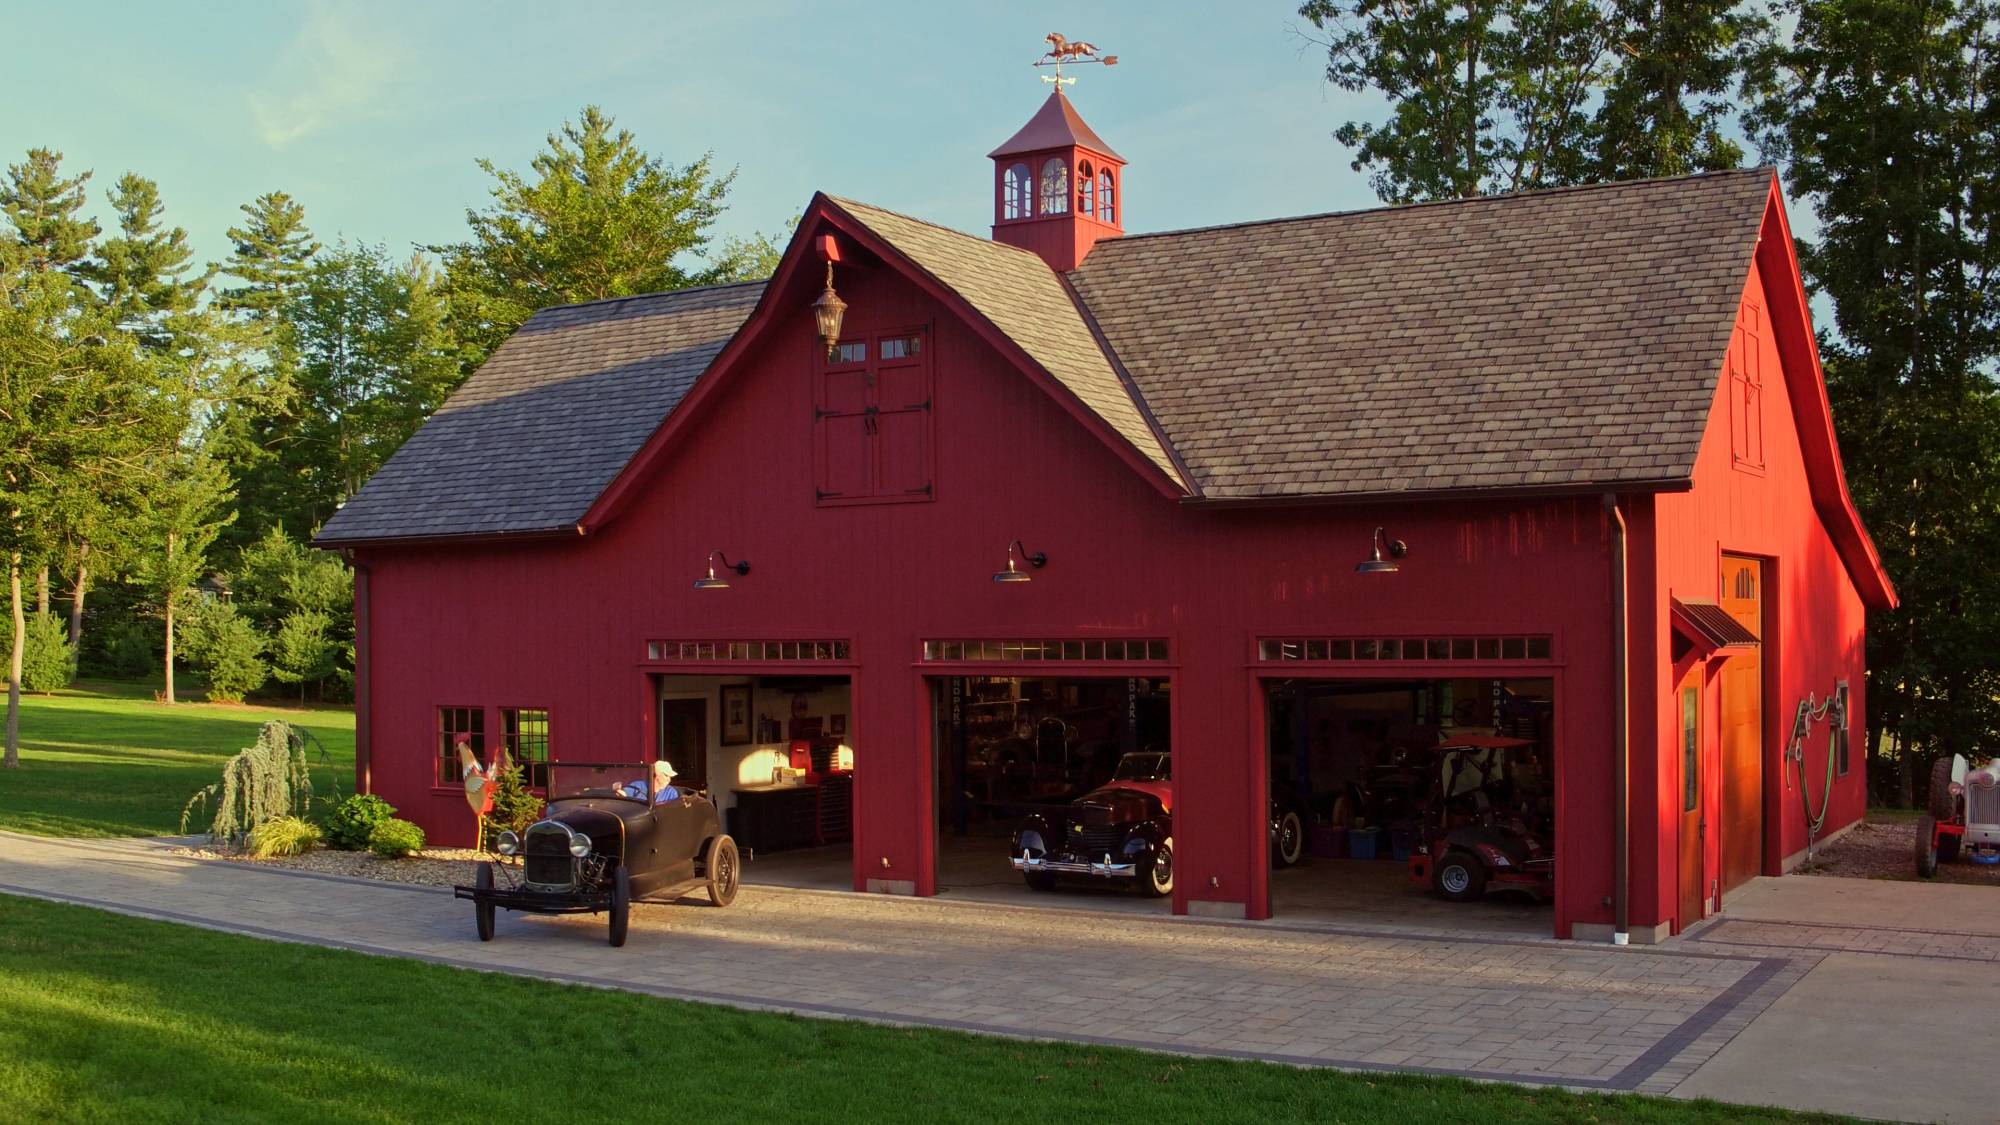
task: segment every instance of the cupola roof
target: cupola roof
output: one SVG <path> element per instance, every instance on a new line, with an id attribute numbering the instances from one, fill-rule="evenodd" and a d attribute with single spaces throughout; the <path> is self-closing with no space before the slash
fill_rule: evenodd
<path id="1" fill-rule="evenodd" d="M 1012 136 L 989 154 L 989 158 L 1074 146 L 1086 148 L 1123 163 L 1123 159 L 1085 123 L 1070 100 L 1059 90 L 1054 91 L 1030 120 Z"/>

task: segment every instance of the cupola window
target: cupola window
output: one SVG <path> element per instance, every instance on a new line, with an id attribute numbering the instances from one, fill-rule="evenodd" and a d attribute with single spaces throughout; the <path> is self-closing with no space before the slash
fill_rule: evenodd
<path id="1" fill-rule="evenodd" d="M 1107 168 L 1102 170 L 1098 178 L 1097 200 L 1099 211 L 1098 216 L 1103 222 L 1113 223 L 1117 222 L 1114 195 L 1115 188 L 1113 172 Z"/>
<path id="2" fill-rule="evenodd" d="M 1003 178 L 1002 216 L 1006 220 L 1026 219 L 1032 216 L 1032 200 L 1033 180 L 1029 167 L 1024 163 L 1016 163 L 1006 168 Z"/>
<path id="3" fill-rule="evenodd" d="M 1069 207 L 1069 189 L 1068 166 L 1064 159 L 1057 157 L 1048 159 L 1042 166 L 1040 180 L 1040 213 L 1047 215 L 1068 213 Z"/>
<path id="4" fill-rule="evenodd" d="M 1087 160 L 1079 165 L 1077 180 L 1078 188 L 1078 210 L 1082 215 L 1095 216 L 1095 178 L 1093 168 Z"/>

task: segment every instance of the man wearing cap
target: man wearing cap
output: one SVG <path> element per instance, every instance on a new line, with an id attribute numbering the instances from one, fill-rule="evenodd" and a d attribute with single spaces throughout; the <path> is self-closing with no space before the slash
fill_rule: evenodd
<path id="1" fill-rule="evenodd" d="M 671 782 L 677 774 L 669 761 L 663 758 L 655 761 L 652 768 L 653 790 L 653 804 L 658 804 L 680 799 L 681 793 Z M 634 800 L 646 800 L 644 780 L 635 780 L 619 786 L 621 795 Z"/>

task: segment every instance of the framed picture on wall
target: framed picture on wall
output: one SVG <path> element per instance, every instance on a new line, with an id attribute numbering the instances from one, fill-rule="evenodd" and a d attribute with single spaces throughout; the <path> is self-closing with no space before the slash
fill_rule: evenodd
<path id="1" fill-rule="evenodd" d="M 721 723 L 720 744 L 726 746 L 749 744 L 752 739 L 752 689 L 750 683 L 725 685 L 720 688 L 720 701 Z"/>

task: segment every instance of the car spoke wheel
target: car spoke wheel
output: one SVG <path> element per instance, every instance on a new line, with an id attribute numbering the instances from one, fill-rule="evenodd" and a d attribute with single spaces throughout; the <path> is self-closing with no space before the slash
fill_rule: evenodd
<path id="1" fill-rule="evenodd" d="M 1279 867 L 1291 867 L 1298 863 L 1302 855 L 1305 835 L 1302 820 L 1297 812 L 1288 810 L 1281 815 L 1276 828 L 1273 850 L 1274 864 Z"/>
<path id="2" fill-rule="evenodd" d="M 1171 894 L 1174 884 L 1172 841 L 1168 840 L 1161 843 L 1155 850 L 1140 881 L 1141 892 L 1150 897 L 1164 897 Z"/>
<path id="3" fill-rule="evenodd" d="M 490 899 L 485 901 L 475 901 L 475 917 L 477 933 L 480 941 L 485 942 L 490 941 L 494 938 L 496 909 Z M 494 874 L 491 862 L 481 862 L 476 869 L 475 888 L 481 891 L 491 891 L 494 887 Z"/>
<path id="4" fill-rule="evenodd" d="M 1439 895 L 1449 901 L 1458 902 L 1474 901 L 1483 896 L 1486 884 L 1486 873 L 1482 864 L 1470 854 L 1462 850 L 1454 849 L 1446 853 L 1439 861 L 1433 871 L 1433 887 Z"/>
<path id="5" fill-rule="evenodd" d="M 1936 844 L 1936 820 L 1927 814 L 1919 817 L 1916 826 L 1915 848 L 1916 852 L 1916 869 L 1919 876 L 1927 879 L 1934 877 L 1937 869 L 1938 851 Z"/>
<path id="6" fill-rule="evenodd" d="M 740 861 L 737 847 L 730 836 L 720 835 L 710 842 L 704 866 L 707 876 L 707 892 L 713 906 L 726 907 L 733 902 L 740 884 Z"/>
<path id="7" fill-rule="evenodd" d="M 614 947 L 621 947 L 626 943 L 631 905 L 631 889 L 629 873 L 622 864 L 615 869 L 609 915 L 609 944 Z"/>

